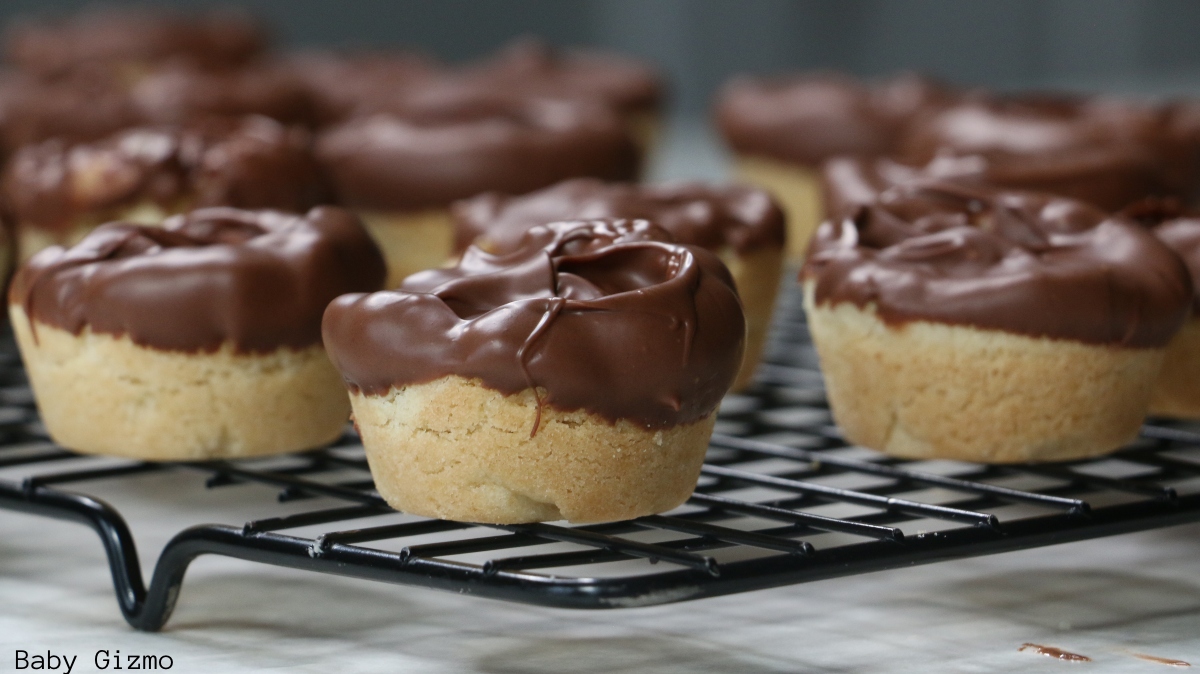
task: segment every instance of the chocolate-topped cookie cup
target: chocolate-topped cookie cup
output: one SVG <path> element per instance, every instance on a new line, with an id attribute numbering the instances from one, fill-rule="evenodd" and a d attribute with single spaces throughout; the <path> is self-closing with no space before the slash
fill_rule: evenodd
<path id="1" fill-rule="evenodd" d="M 909 163 L 923 165 L 942 157 L 972 157 L 977 166 L 971 181 L 1000 188 L 1044 192 L 1085 201 L 1107 211 L 1116 211 L 1148 196 L 1179 195 L 1191 189 L 1196 173 L 1196 157 L 1191 148 L 1179 143 L 1170 132 L 1168 113 L 1164 108 L 1105 98 L 1027 95 L 1010 97 L 975 96 L 913 121 L 900 140 L 897 155 Z"/>
<path id="2" fill-rule="evenodd" d="M 246 13 L 228 9 L 187 14 L 162 9 L 109 7 L 94 9 L 55 19 L 34 19 L 15 22 L 4 31 L 4 56 L 20 69 L 45 77 L 57 77 L 80 69 L 103 68 L 127 78 L 132 78 L 159 63 L 170 61 L 211 69 L 229 69 L 239 67 L 265 53 L 269 40 L 265 27 Z"/>
<path id="3" fill-rule="evenodd" d="M 170 219 L 162 228 L 115 222 L 101 226 L 72 248 L 53 247 L 40 252 L 16 273 L 9 294 L 9 314 L 44 424 L 53 440 L 76 451 L 153 460 L 191 460 L 250 456 L 317 448 L 341 434 L 350 411 L 345 391 L 321 344 L 320 323 L 326 304 L 342 293 L 378 289 L 385 277 L 382 257 L 357 219 L 344 209 L 322 206 L 302 215 L 220 208 L 202 209 Z"/>
<path id="4" fill-rule="evenodd" d="M 661 75 L 650 65 L 620 54 L 578 49 L 562 49 L 535 38 L 522 38 L 512 42 L 495 54 L 467 68 L 461 75 L 483 81 L 492 86 L 546 96 L 584 96 L 601 101 L 615 109 L 627 123 L 644 156 L 652 150 L 661 132 L 663 103 L 666 88 Z"/>
<path id="5" fill-rule="evenodd" d="M 1149 412 L 1154 415 L 1200 420 L 1200 289 L 1193 301 L 1190 314 L 1181 330 L 1169 343 L 1163 366 L 1152 397 Z M 1150 228 L 1153 233 L 1181 257 L 1190 271 L 1194 285 L 1200 277 L 1200 213 L 1185 210 L 1176 199 L 1146 199 L 1126 209 L 1124 213 Z"/>
<path id="6" fill-rule="evenodd" d="M 715 119 L 725 141 L 736 155 L 735 174 L 738 179 L 768 189 L 779 199 L 788 217 L 788 256 L 800 261 L 823 214 L 818 171 L 825 160 L 840 155 L 867 157 L 885 156 L 894 152 L 906 126 L 920 116 L 947 104 L 957 94 L 937 83 L 914 74 L 903 74 L 875 84 L 862 83 L 846 76 L 829 73 L 810 73 L 779 77 L 739 77 L 724 85 L 715 104 Z"/>
<path id="7" fill-rule="evenodd" d="M 237 119 L 211 119 L 190 124 L 130 128 L 93 142 L 69 143 L 57 138 L 21 149 L 6 166 L 0 180 L 0 193 L 17 227 L 21 259 L 27 259 L 48 245 L 73 245 L 102 222 L 117 221 L 157 224 L 167 217 L 194 208 L 216 206 L 301 212 L 328 200 L 328 189 L 312 154 L 310 134 L 301 128 L 284 126 L 266 117 L 253 116 Z"/>
<path id="8" fill-rule="evenodd" d="M 1080 202 L 1046 195 L 978 189 L 938 183 L 912 183 L 843 219 L 826 221 L 819 230 L 802 274 L 809 324 L 824 372 L 831 409 L 847 440 L 905 458 L 942 458 L 996 463 L 1064 460 L 1107 453 L 1134 438 L 1146 412 L 1167 346 L 1185 320 L 1194 294 L 1190 277 L 1180 257 L 1131 220 L 1111 215 Z"/>
<path id="9" fill-rule="evenodd" d="M 327 308 L 323 326 L 325 342 L 350 391 L 355 418 L 379 492 L 396 508 L 415 514 L 463 521 L 509 523 L 566 519 L 579 522 L 620 520 L 664 511 L 683 503 L 694 489 L 720 400 L 732 383 L 741 361 L 744 326 L 740 304 L 727 271 L 716 256 L 701 248 L 664 242 L 671 237 L 644 220 L 560 223 L 530 230 L 525 245 L 502 257 L 471 247 L 456 267 L 413 274 L 398 291 L 341 296 Z"/>
<path id="10" fill-rule="evenodd" d="M 46 81 L 25 73 L 0 70 L 0 161 L 6 160 L 21 147 L 54 138 L 69 142 L 95 140 L 141 123 L 142 119 L 124 87 L 105 74 L 86 74 Z"/>
<path id="11" fill-rule="evenodd" d="M 357 211 L 379 244 L 389 265 L 388 287 L 394 287 L 409 274 L 443 265 L 451 258 L 453 233 L 449 210 L 454 201 L 492 190 L 521 194 L 568 178 L 590 176 L 614 180 L 631 179 L 637 171 L 638 151 L 619 117 L 604 104 L 583 100 L 536 98 L 454 83 L 408 96 L 386 111 L 351 119 L 322 133 L 317 144 L 318 157 L 333 185 L 339 202 Z"/>
<path id="12" fill-rule="evenodd" d="M 701 246 L 717 254 L 729 268 L 746 314 L 747 334 L 744 363 L 732 388 L 736 391 L 749 386 L 764 347 L 782 271 L 786 229 L 783 213 L 769 193 L 749 186 L 688 184 L 664 185 L 640 185 L 628 183 L 607 183 L 594 179 L 573 179 L 520 197 L 489 193 L 454 204 L 456 247 L 460 252 L 472 243 L 490 253 L 505 253 L 519 245 L 528 229 L 558 221 L 600 218 L 648 219 L 668 231 L 677 243 Z"/>

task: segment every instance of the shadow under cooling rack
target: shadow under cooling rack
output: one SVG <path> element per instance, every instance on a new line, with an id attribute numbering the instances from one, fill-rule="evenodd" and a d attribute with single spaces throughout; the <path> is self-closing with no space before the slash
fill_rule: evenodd
<path id="1" fill-rule="evenodd" d="M 318 451 L 254 461 L 162 464 L 82 457 L 52 445 L 42 430 L 12 341 L 0 349 L 0 471 L 16 478 L 0 478 L 0 508 L 87 524 L 97 532 L 105 548 L 120 608 L 131 626 L 156 631 L 168 620 L 190 561 L 207 553 L 297 569 L 434 588 L 496 599 L 571 608 L 621 608 L 668 603 L 962 557 L 1048 545 L 1200 520 L 1200 433 L 1157 423 L 1145 426 L 1138 442 L 1111 457 L 1064 464 L 991 466 L 945 461 L 902 461 L 844 443 L 833 425 L 795 291 L 783 296 L 769 354 L 752 391 L 725 399 L 697 489 L 686 505 L 671 512 L 618 523 L 578 526 L 555 523 L 504 526 L 480 525 L 417 518 L 392 511 L 375 492 L 358 441 L 350 432 L 336 445 Z M 88 492 L 89 484 L 169 471 L 194 474 L 217 500 L 225 487 L 255 485 L 275 491 L 288 512 L 246 512 L 244 524 L 198 524 L 179 531 L 163 549 L 147 586 L 142 576 L 132 531 L 120 512 Z"/>

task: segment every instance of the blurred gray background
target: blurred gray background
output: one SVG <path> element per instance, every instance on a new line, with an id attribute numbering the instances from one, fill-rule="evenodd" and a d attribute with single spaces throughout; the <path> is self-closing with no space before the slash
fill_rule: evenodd
<path id="1" fill-rule="evenodd" d="M 656 62 L 671 79 L 675 120 L 669 150 L 659 158 L 658 176 L 718 177 L 725 166 L 703 123 L 714 91 L 730 75 L 745 72 L 765 73 L 814 68 L 839 69 L 865 76 L 883 75 L 906 69 L 921 70 L 960 84 L 1004 88 L 1062 88 L 1154 96 L 1169 94 L 1200 94 L 1200 0 L 244 0 L 240 1 L 178 0 L 156 3 L 181 8 L 226 5 L 244 6 L 275 26 L 281 46 L 400 46 L 419 49 L 453 62 L 484 55 L 516 36 L 534 34 L 560 44 L 582 44 L 621 50 Z M 25 14 L 56 14 L 98 4 L 88 0 L 0 0 L 0 22 Z"/>
<path id="2" fill-rule="evenodd" d="M 619 49 L 656 61 L 672 78 L 676 111 L 687 116 L 703 114 L 717 85 L 731 74 L 821 67 L 842 69 L 862 75 L 879 75 L 910 68 L 931 72 L 956 82 L 1005 88 L 1060 87 L 1142 93 L 1200 93 L 1200 0 L 341 0 L 246 0 L 220 3 L 243 5 L 275 25 L 283 45 L 398 45 L 416 47 L 451 61 L 482 55 L 520 34 L 539 34 L 557 43 L 594 45 Z M 22 14 L 56 13 L 96 4 L 85 0 L 0 0 L 0 22 Z M 204 0 L 178 0 L 160 3 L 184 8 L 218 4 Z"/>

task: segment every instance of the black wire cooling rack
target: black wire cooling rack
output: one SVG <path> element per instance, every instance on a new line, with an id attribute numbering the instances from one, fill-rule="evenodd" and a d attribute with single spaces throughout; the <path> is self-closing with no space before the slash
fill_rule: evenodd
<path id="1" fill-rule="evenodd" d="M 360 446 L 351 432 L 331 448 L 263 461 L 162 464 L 109 460 L 104 466 L 47 443 L 12 340 L 0 345 L 0 470 L 19 470 L 24 479 L 0 479 L 0 508 L 86 524 L 96 531 L 106 551 L 118 601 L 127 622 L 141 630 L 158 630 L 169 618 L 190 562 L 205 553 L 304 570 L 440 589 L 496 599 L 571 608 L 637 607 L 721 595 L 949 559 L 1054 544 L 1200 520 L 1200 433 L 1162 424 L 1147 424 L 1137 442 L 1114 457 L 1054 465 L 988 466 L 957 462 L 896 460 L 843 443 L 827 409 L 815 357 L 808 340 L 798 291 L 783 296 L 769 354 L 752 391 L 725 399 L 698 488 L 686 506 L 666 514 L 601 525 L 571 526 L 559 523 L 489 526 L 416 518 L 395 513 L 375 494 Z M 89 483 L 158 471 L 190 471 L 214 493 L 232 484 L 255 484 L 278 492 L 278 500 L 312 503 L 309 509 L 287 514 L 253 512 L 244 524 L 191 526 L 177 533 L 162 550 L 148 586 L 144 582 L 131 529 L 118 510 L 88 493 Z"/>

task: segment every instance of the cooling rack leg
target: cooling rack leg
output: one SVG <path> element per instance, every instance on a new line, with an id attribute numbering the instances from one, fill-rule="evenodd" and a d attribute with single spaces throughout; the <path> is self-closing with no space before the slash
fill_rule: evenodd
<path id="1" fill-rule="evenodd" d="M 130 625 L 140 629 L 139 622 L 146 594 L 135 543 L 127 524 L 114 508 L 100 500 L 83 495 L 40 487 L 28 489 L 23 486 L 0 482 L 0 506 L 12 510 L 84 524 L 96 531 L 106 551 L 118 603 L 125 618 Z"/>

